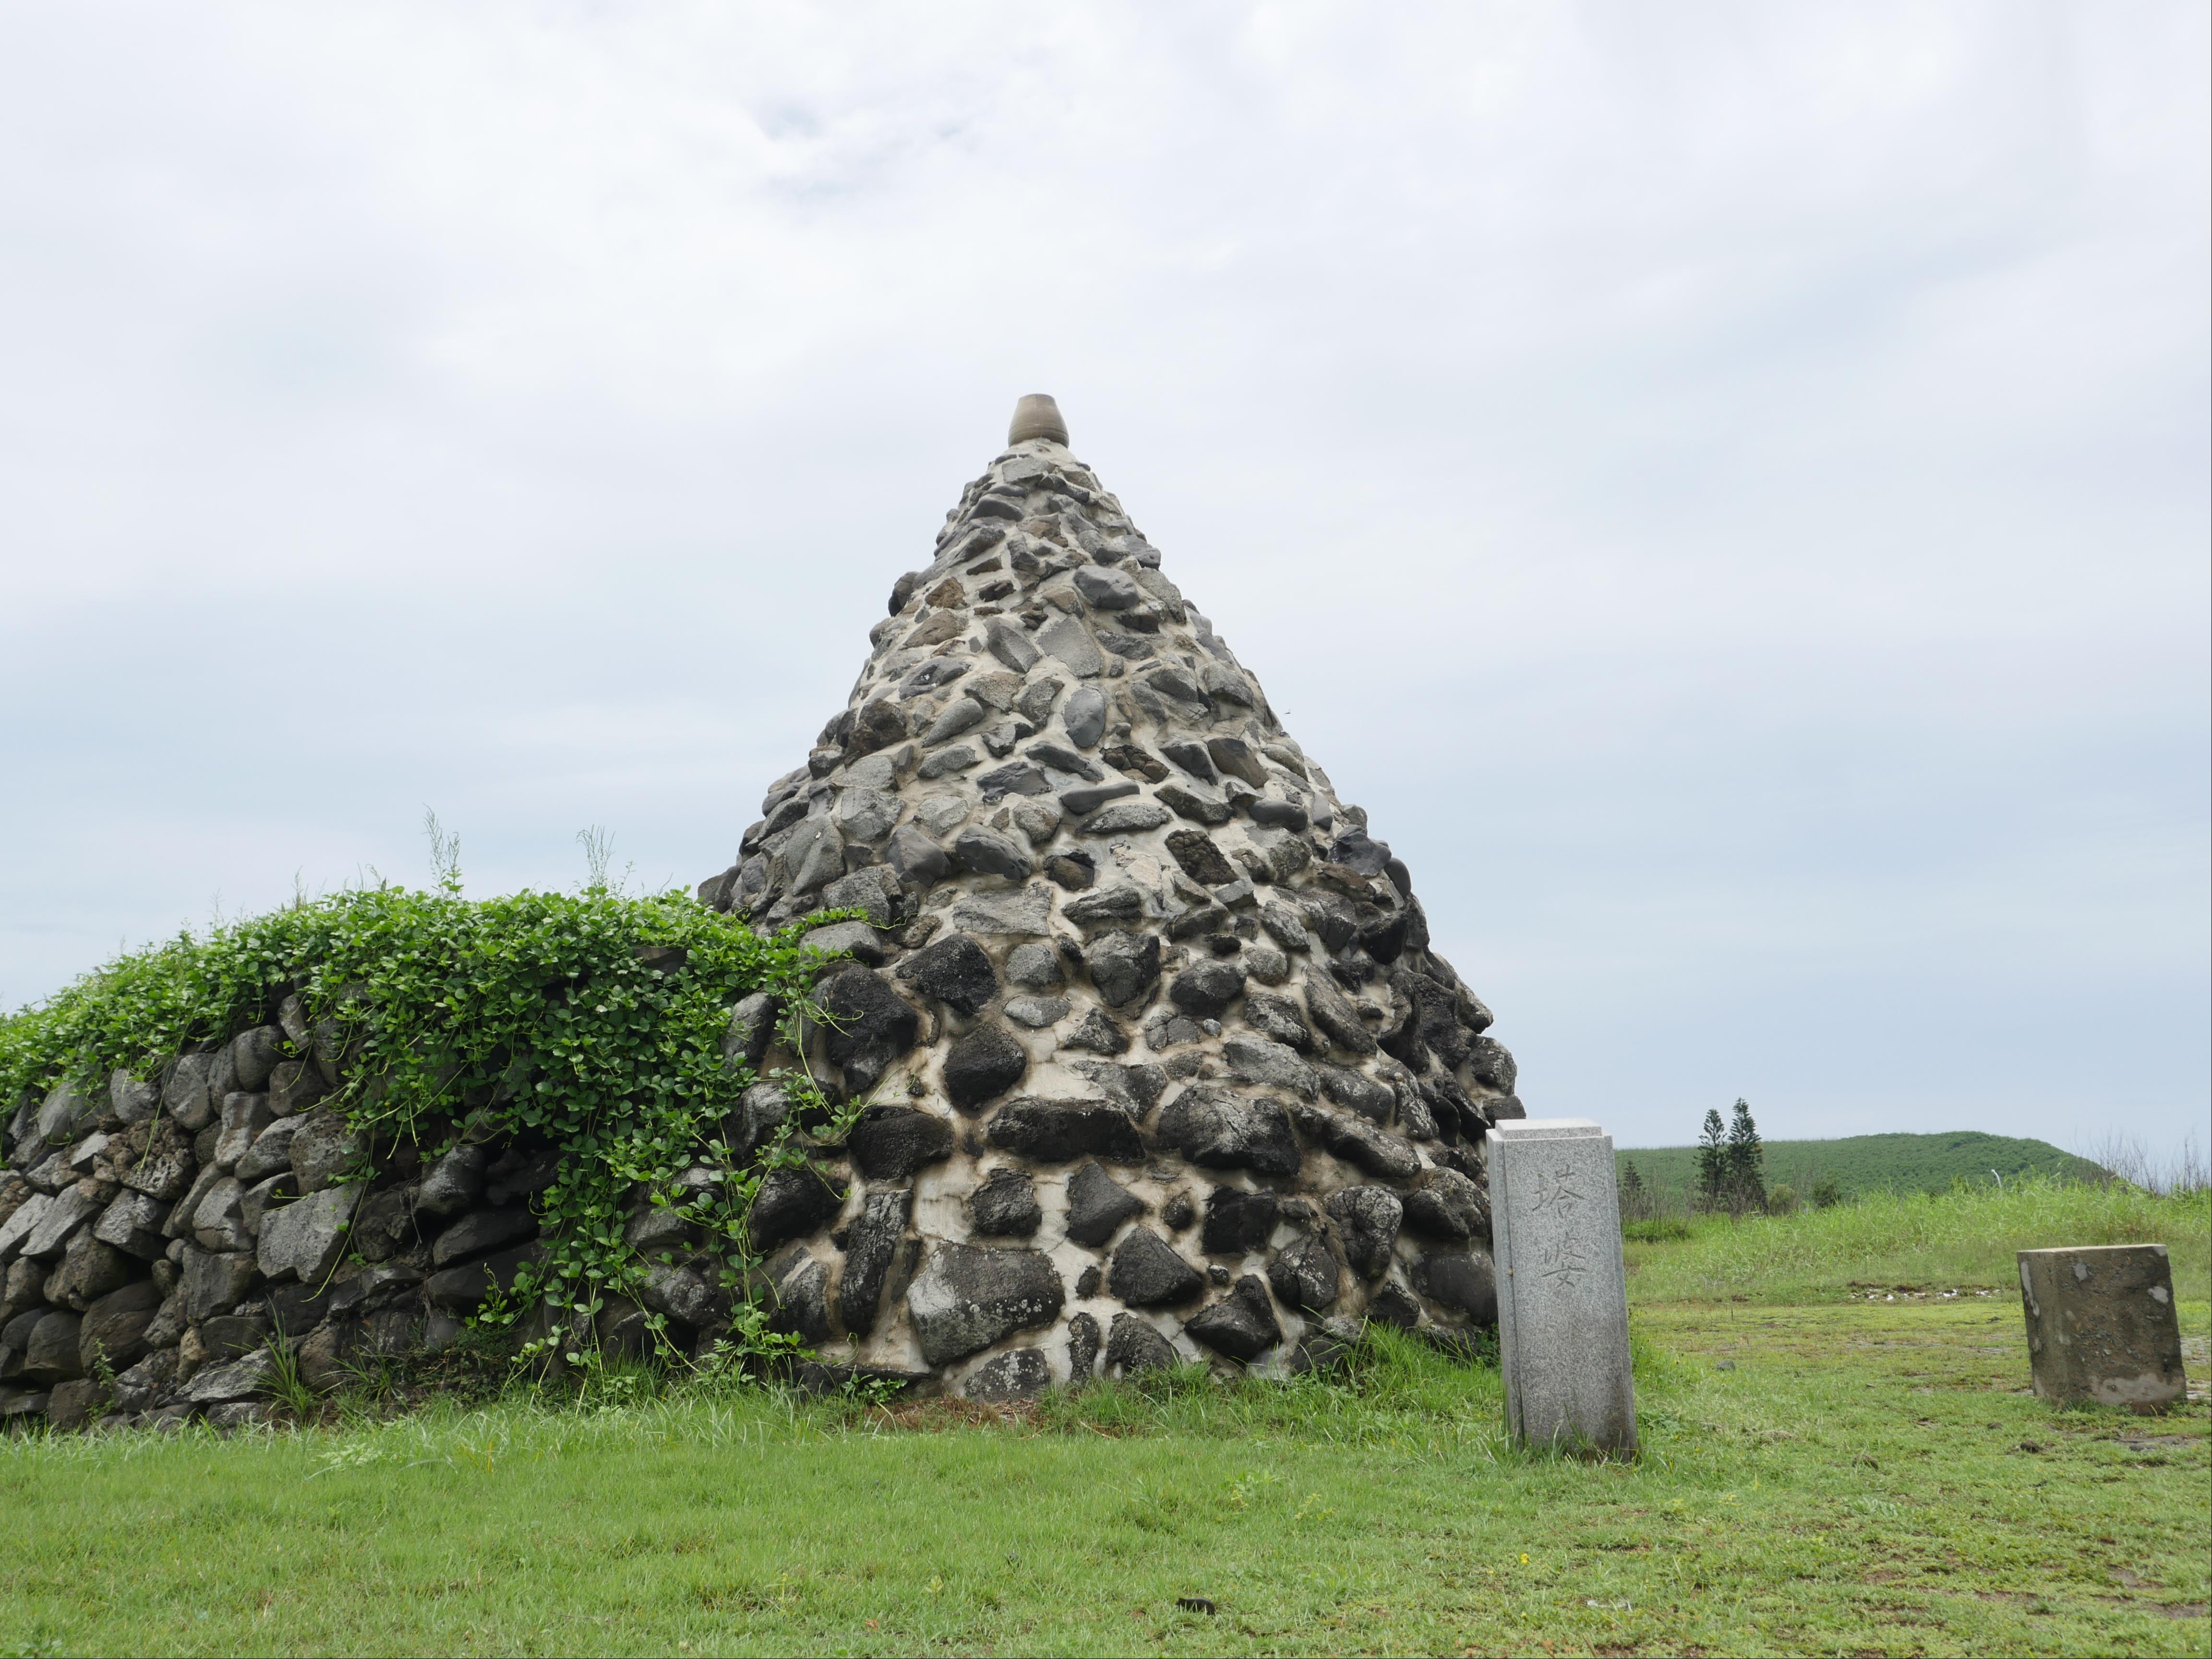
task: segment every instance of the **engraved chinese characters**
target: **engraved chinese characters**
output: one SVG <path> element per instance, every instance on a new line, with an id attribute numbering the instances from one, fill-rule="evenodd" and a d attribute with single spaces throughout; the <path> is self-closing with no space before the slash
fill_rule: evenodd
<path id="1" fill-rule="evenodd" d="M 1569 1228 L 1589 1201 L 1571 1166 L 1561 1164 L 1537 1169 L 1534 1211 Z M 1539 1260 L 1540 1276 L 1558 1288 L 1571 1291 L 1579 1288 L 1583 1279 L 1594 1271 L 1594 1261 L 1573 1231 L 1564 1231 L 1544 1243 Z"/>
<path id="2" fill-rule="evenodd" d="M 1589 1120 L 1557 1119 L 1501 1122 L 1486 1138 L 1499 1304 L 1501 1359 L 1507 1387 L 1509 1429 L 1517 1439 L 1628 1456 L 1636 1448 L 1633 1388 L 1628 1347 L 1623 1266 L 1612 1139 Z"/>

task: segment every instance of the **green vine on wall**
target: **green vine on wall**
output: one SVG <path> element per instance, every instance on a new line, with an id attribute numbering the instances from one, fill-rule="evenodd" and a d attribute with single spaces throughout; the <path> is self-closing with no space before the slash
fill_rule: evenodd
<path id="1" fill-rule="evenodd" d="M 556 1347 L 609 1291 L 635 1288 L 647 1268 L 623 1237 L 640 1185 L 706 1231 L 732 1290 L 757 1282 L 745 1219 L 765 1173 L 839 1141 L 858 1103 L 834 1109 L 803 1060 L 775 1074 L 793 1109 L 765 1146 L 740 1150 L 724 1127 L 757 1076 L 741 1054 L 724 1055 L 732 1006 L 757 990 L 775 998 L 783 1048 L 799 1056 L 813 984 L 826 959 L 804 942 L 808 929 L 853 912 L 824 912 L 765 937 L 678 892 L 632 897 L 605 887 L 469 901 L 452 878 L 434 893 L 383 885 L 333 895 L 125 955 L 46 1001 L 0 1021 L 0 1098 L 15 1100 L 70 1079 L 100 1090 L 113 1069 L 153 1079 L 170 1057 L 273 1019 L 292 994 L 314 1030 L 305 1047 L 338 1059 L 341 1082 L 321 1105 L 342 1110 L 382 1154 L 405 1143 L 431 1158 L 459 1139 L 540 1143 L 559 1149 L 558 1174 L 537 1199 L 544 1259 L 478 1318 L 514 1323 L 544 1306 L 554 1330 L 535 1349 Z M 734 1340 L 771 1347 L 763 1315 L 740 1296 Z M 720 1178 L 679 1196 L 674 1177 L 703 1162 Z"/>

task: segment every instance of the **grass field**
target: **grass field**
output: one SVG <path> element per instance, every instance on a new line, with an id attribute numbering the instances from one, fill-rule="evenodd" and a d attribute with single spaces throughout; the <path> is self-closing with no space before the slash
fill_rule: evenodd
<path id="1" fill-rule="evenodd" d="M 2097 1164 L 2041 1140 L 1963 1131 L 1942 1133 L 1888 1133 L 1820 1140 L 1766 1142 L 1764 1146 L 1765 1180 L 1770 1188 L 1786 1183 L 1802 1201 L 1821 1181 L 1833 1182 L 1844 1197 L 1855 1197 L 1878 1191 L 1948 1191 L 1955 1181 L 1994 1187 L 1993 1170 L 2008 1184 L 2026 1176 L 2088 1181 L 2102 1175 Z M 1616 1154 L 1620 1164 L 1633 1163 L 1647 1186 L 1659 1195 L 1668 1212 L 1680 1212 L 1696 1183 L 1696 1146 L 1623 1149 Z"/>
<path id="2" fill-rule="evenodd" d="M 2087 1212 L 2073 1192 L 2029 1189 L 2002 1209 L 1955 1198 L 1744 1224 L 1703 1224 L 1686 1243 L 1634 1248 L 1632 1282 L 1644 1456 L 1633 1465 L 1591 1465 L 1517 1453 L 1501 1442 L 1498 1376 L 1384 1336 L 1346 1382 L 1095 1389 L 1022 1415 L 800 1402 L 757 1391 L 571 1404 L 522 1399 L 331 1430 L 213 1437 L 19 1440 L 0 1449 L 0 1650 L 18 1652 L 1531 1652 L 2203 1653 L 2212 1645 L 2207 1504 L 2208 1206 L 2203 1194 Z M 2011 1242 L 2075 1242 L 2090 1226 L 2173 1245 L 2197 1400 L 2160 1419 L 2051 1409 L 2028 1395 Z"/>

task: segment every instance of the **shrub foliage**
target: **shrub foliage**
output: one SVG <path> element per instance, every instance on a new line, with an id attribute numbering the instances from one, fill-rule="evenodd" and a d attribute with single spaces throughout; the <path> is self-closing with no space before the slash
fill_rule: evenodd
<path id="1" fill-rule="evenodd" d="M 170 1057 L 272 1019 L 292 995 L 312 1030 L 306 1045 L 340 1061 L 341 1085 L 326 1101 L 383 1146 L 409 1141 L 432 1157 L 461 1138 L 550 1144 L 562 1151 L 560 1176 L 537 1200 L 549 1252 L 545 1265 L 494 1316 L 510 1320 L 540 1297 L 580 1315 L 642 1271 L 622 1237 L 638 1183 L 671 1203 L 674 1176 L 704 1159 L 721 1177 L 679 1200 L 720 1245 L 732 1285 L 749 1264 L 744 1217 L 767 1169 L 804 1159 L 807 1139 L 834 1139 L 843 1124 L 803 1065 L 777 1074 L 795 1109 L 778 1138 L 739 1169 L 722 1125 L 757 1078 L 742 1055 L 724 1056 L 732 1005 L 757 990 L 776 997 L 787 1050 L 798 1054 L 810 987 L 825 958 L 804 943 L 807 929 L 845 913 L 823 913 L 767 938 L 677 893 L 631 897 L 604 886 L 471 901 L 451 876 L 436 892 L 383 885 L 340 893 L 126 954 L 48 1000 L 0 1021 L 0 1085 L 15 1100 L 70 1079 L 102 1089 L 115 1069 L 152 1079 Z"/>

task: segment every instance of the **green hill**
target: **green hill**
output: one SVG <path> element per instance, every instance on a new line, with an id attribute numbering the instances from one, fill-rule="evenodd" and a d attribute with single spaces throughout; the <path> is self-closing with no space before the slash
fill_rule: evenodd
<path id="1" fill-rule="evenodd" d="M 2085 1179 L 2102 1174 L 2097 1165 L 2039 1139 L 2009 1138 L 1978 1132 L 1887 1133 L 1827 1140 L 1767 1141 L 1764 1150 L 1767 1186 L 1787 1183 L 1803 1198 L 1821 1181 L 1832 1181 L 1845 1197 L 1874 1189 L 1904 1191 L 1948 1190 L 1955 1176 L 1974 1183 L 1990 1184 L 1992 1170 L 2008 1181 L 2021 1174 L 2037 1173 L 2060 1178 Z M 1684 1208 L 1684 1194 L 1695 1185 L 1696 1147 L 1624 1148 L 1616 1154 L 1620 1162 L 1633 1162 L 1646 1185 L 1659 1192 L 1668 1210 Z"/>

